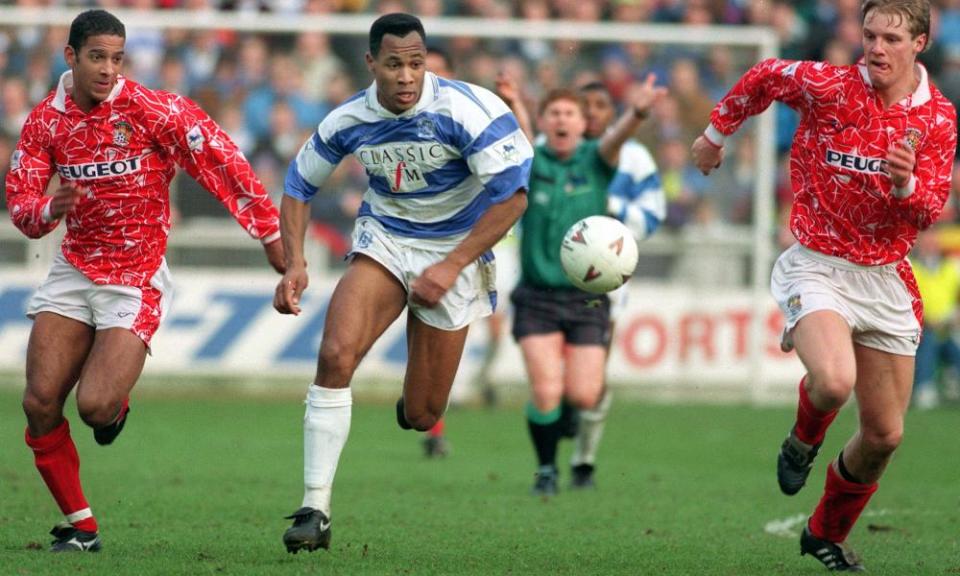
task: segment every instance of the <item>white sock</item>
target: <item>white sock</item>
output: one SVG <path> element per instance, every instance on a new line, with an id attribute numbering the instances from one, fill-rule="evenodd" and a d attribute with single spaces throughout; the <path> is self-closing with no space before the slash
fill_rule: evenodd
<path id="1" fill-rule="evenodd" d="M 579 428 L 577 436 L 573 441 L 574 448 L 571 459 L 571 465 L 575 466 L 583 464 L 594 464 L 598 447 L 604 430 L 606 419 L 612 403 L 612 391 L 607 387 L 597 405 L 589 410 L 581 410 L 579 416 Z"/>
<path id="2" fill-rule="evenodd" d="M 340 455 L 348 437 L 351 420 L 352 392 L 350 388 L 331 389 L 310 385 L 306 400 L 306 410 L 304 418 L 304 477 L 305 491 L 302 506 L 321 510 L 329 519 L 332 485 Z"/>

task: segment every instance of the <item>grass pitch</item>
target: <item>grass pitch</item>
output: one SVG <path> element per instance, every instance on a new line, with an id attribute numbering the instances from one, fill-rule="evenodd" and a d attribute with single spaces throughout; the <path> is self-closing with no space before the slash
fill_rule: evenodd
<path id="1" fill-rule="evenodd" d="M 721 406 L 663 406 L 616 399 L 598 464 L 598 489 L 584 493 L 565 490 L 549 501 L 530 496 L 535 461 L 520 407 L 451 410 L 447 427 L 454 452 L 443 460 L 426 460 L 422 453 L 419 435 L 396 427 L 393 403 L 356 400 L 352 430 L 338 470 L 333 501 L 332 550 L 287 555 L 280 539 L 289 522 L 281 518 L 299 507 L 302 491 L 302 397 L 256 395 L 229 388 L 161 396 L 154 386 L 135 391 L 128 425 L 113 447 L 98 447 L 70 404 L 68 414 L 80 455 L 86 494 L 100 523 L 105 548 L 97 555 L 50 555 L 46 530 L 61 519 L 22 441 L 24 421 L 19 404 L 19 388 L 0 387 L 0 575 L 88 574 L 183 575 L 389 574 L 580 575 L 586 574 L 769 575 L 826 574 L 818 562 L 798 554 L 798 532 L 819 497 L 826 463 L 854 428 L 852 407 L 845 409 L 829 435 L 808 487 L 792 499 L 779 494 L 775 478 L 775 455 L 793 417 L 792 410 Z M 960 575 L 960 410 L 909 413 L 906 438 L 879 490 L 849 539 L 873 575 Z M 564 465 L 561 489 L 570 478 Z"/>

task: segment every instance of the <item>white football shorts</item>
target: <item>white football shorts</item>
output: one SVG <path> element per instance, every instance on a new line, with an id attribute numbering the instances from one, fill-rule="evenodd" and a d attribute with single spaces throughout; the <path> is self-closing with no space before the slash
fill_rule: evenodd
<path id="1" fill-rule="evenodd" d="M 352 247 L 350 255 L 363 254 L 377 261 L 399 280 L 409 295 L 411 283 L 429 266 L 442 260 L 458 242 L 441 239 L 408 238 L 389 233 L 373 217 L 362 217 L 357 219 L 352 236 Z M 435 307 L 429 308 L 415 304 L 408 299 L 407 304 L 411 313 L 428 325 L 443 330 L 459 330 L 477 319 L 492 314 L 497 300 L 495 259 L 482 257 L 463 269 L 454 284 Z"/>
<path id="2" fill-rule="evenodd" d="M 899 355 L 915 356 L 921 329 L 920 322 L 914 310 L 914 301 L 920 296 L 911 292 L 898 272 L 896 263 L 879 266 L 862 266 L 808 249 L 797 243 L 786 250 L 777 260 L 771 276 L 771 292 L 784 314 L 786 321 L 784 340 L 790 348 L 790 333 L 800 319 L 813 312 L 821 310 L 833 310 L 845 319 L 852 332 L 853 341 L 864 346 Z"/>
<path id="3" fill-rule="evenodd" d="M 122 328 L 132 331 L 149 347 L 151 339 L 168 312 L 173 290 L 172 278 L 164 258 L 160 267 L 151 279 L 150 287 L 144 289 L 121 285 L 99 285 L 94 283 L 68 262 L 59 251 L 47 276 L 29 302 L 26 316 L 32 319 L 40 312 L 51 312 L 84 323 L 97 329 Z"/>

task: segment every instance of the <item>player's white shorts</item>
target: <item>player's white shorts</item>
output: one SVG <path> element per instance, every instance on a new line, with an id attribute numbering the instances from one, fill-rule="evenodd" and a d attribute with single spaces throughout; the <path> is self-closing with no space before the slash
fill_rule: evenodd
<path id="1" fill-rule="evenodd" d="M 73 319 L 101 330 L 111 328 L 123 328 L 131 331 L 143 340 L 148 347 L 153 336 L 167 312 L 172 295 L 172 279 L 164 258 L 160 267 L 151 279 L 150 286 L 144 289 L 120 285 L 97 285 L 69 263 L 62 254 L 58 253 L 46 278 L 28 303 L 27 316 L 32 319 L 40 312 L 51 312 Z"/>
<path id="2" fill-rule="evenodd" d="M 372 217 L 357 218 L 353 233 L 351 254 L 363 254 L 377 261 L 399 280 L 409 295 L 411 283 L 429 266 L 442 260 L 450 251 L 455 244 L 439 240 L 406 238 L 389 233 Z M 492 314 L 497 297 L 496 290 L 496 268 L 494 259 L 482 258 L 464 268 L 453 285 L 436 306 L 429 308 L 418 305 L 408 300 L 408 306 L 411 313 L 428 325 L 444 330 L 459 330 L 477 319 Z"/>
<path id="3" fill-rule="evenodd" d="M 833 310 L 844 318 L 852 331 L 853 341 L 864 346 L 899 355 L 914 356 L 918 345 L 921 328 L 919 312 L 919 296 L 911 275 L 905 278 L 899 263 L 877 266 L 860 266 L 839 258 L 828 256 L 806 248 L 797 243 L 785 251 L 776 262 L 771 279 L 771 292 L 786 317 L 785 341 L 789 342 L 790 332 L 801 318 L 812 312 L 823 310 Z M 908 275 L 910 266 L 904 262 Z"/>

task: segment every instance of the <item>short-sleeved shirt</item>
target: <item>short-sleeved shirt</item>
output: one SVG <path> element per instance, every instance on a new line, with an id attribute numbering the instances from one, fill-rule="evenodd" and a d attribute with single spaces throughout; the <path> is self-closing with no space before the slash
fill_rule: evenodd
<path id="1" fill-rule="evenodd" d="M 503 202 L 527 185 L 533 150 L 506 104 L 488 89 L 462 82 L 444 79 L 426 72 L 421 97 L 415 106 L 399 114 L 393 113 L 378 103 L 376 82 L 335 109 L 321 122 L 313 136 L 304 144 L 288 170 L 284 193 L 302 201 L 310 201 L 345 155 L 351 154 L 363 165 L 370 181 L 358 215 L 372 217 L 388 232 L 398 237 L 453 245 L 467 233 L 491 205 Z"/>
<path id="2" fill-rule="evenodd" d="M 583 141 L 568 159 L 559 159 L 545 144 L 536 147 L 528 192 L 528 206 L 522 218 L 520 226 L 521 284 L 541 288 L 573 289 L 573 285 L 564 274 L 559 260 L 562 240 L 569 227 L 585 217 L 606 214 L 608 189 L 616 168 L 609 166 L 599 153 L 599 141 Z"/>

